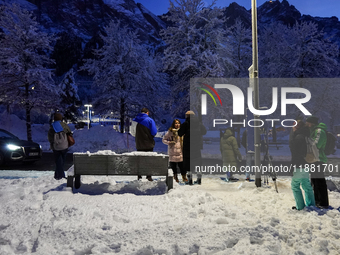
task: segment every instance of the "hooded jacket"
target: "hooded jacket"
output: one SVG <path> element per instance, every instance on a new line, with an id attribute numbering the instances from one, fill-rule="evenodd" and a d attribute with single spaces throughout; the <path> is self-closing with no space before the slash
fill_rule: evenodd
<path id="1" fill-rule="evenodd" d="M 151 150 L 154 148 L 155 144 L 154 137 L 157 133 L 157 128 L 153 119 L 149 117 L 146 113 L 139 113 L 133 120 L 137 122 L 135 141 L 136 143 L 136 149 L 139 151 L 147 150 L 145 151 Z"/>
<path id="2" fill-rule="evenodd" d="M 233 136 L 233 132 L 229 129 L 228 128 L 222 137 L 220 143 L 220 149 L 222 156 L 223 162 L 223 166 L 227 166 L 230 165 L 230 167 L 234 167 L 233 166 L 237 167 L 237 159 L 241 160 L 242 156 L 239 150 L 236 138 Z"/>
<path id="3" fill-rule="evenodd" d="M 318 125 L 311 127 L 310 131 L 311 133 L 311 137 L 316 143 L 316 145 L 319 150 L 319 158 L 322 163 L 327 163 L 327 158 L 324 152 L 327 140 L 327 136 L 326 134 L 327 128 L 326 124 L 322 123 L 319 123 Z"/>

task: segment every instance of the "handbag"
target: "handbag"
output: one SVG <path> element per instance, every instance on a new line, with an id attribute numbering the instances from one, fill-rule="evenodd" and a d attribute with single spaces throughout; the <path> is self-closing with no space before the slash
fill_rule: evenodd
<path id="1" fill-rule="evenodd" d="M 75 143 L 75 141 L 72 135 L 67 135 L 68 145 L 70 147 L 74 145 Z"/>

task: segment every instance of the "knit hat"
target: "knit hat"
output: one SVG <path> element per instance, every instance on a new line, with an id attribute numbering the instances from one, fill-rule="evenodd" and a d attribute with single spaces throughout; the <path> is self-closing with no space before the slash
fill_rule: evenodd
<path id="1" fill-rule="evenodd" d="M 195 113 L 194 112 L 189 110 L 190 111 L 188 111 L 184 114 L 189 115 L 195 115 Z"/>
<path id="2" fill-rule="evenodd" d="M 318 123 L 319 118 L 318 120 L 318 118 L 314 116 L 311 116 L 307 118 L 306 121 L 307 122 L 317 125 Z"/>
<path id="3" fill-rule="evenodd" d="M 55 113 L 54 116 L 54 121 L 58 121 L 62 120 L 63 117 L 61 113 Z"/>

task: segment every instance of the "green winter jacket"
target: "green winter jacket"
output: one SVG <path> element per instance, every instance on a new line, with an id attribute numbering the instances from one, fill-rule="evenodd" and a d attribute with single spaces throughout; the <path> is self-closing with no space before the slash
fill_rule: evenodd
<path id="1" fill-rule="evenodd" d="M 319 158 L 322 163 L 327 163 L 327 158 L 324 151 L 326 146 L 327 138 L 326 132 L 327 128 L 326 124 L 322 123 L 319 123 L 318 125 L 311 127 L 311 136 L 316 143 L 316 145 L 319 150 Z"/>
<path id="2" fill-rule="evenodd" d="M 230 167 L 234 167 L 233 166 L 237 167 L 237 164 L 238 160 L 242 160 L 242 156 L 239 150 L 236 138 L 233 136 L 233 132 L 231 130 L 227 129 L 220 142 L 220 149 L 222 156 L 223 162 L 223 166 L 227 166 L 230 165 Z"/>

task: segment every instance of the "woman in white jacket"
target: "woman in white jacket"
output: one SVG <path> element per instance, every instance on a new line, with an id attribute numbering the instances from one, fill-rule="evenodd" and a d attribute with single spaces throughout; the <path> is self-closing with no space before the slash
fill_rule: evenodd
<path id="1" fill-rule="evenodd" d="M 162 140 L 164 144 L 168 145 L 168 152 L 169 156 L 170 166 L 173 171 L 175 182 L 179 182 L 177 175 L 177 165 L 180 170 L 182 177 L 183 181 L 186 182 L 188 181 L 183 166 L 183 138 L 178 136 L 178 131 L 180 127 L 181 123 L 179 119 L 175 119 L 172 124 L 168 131 L 164 136 Z"/>

